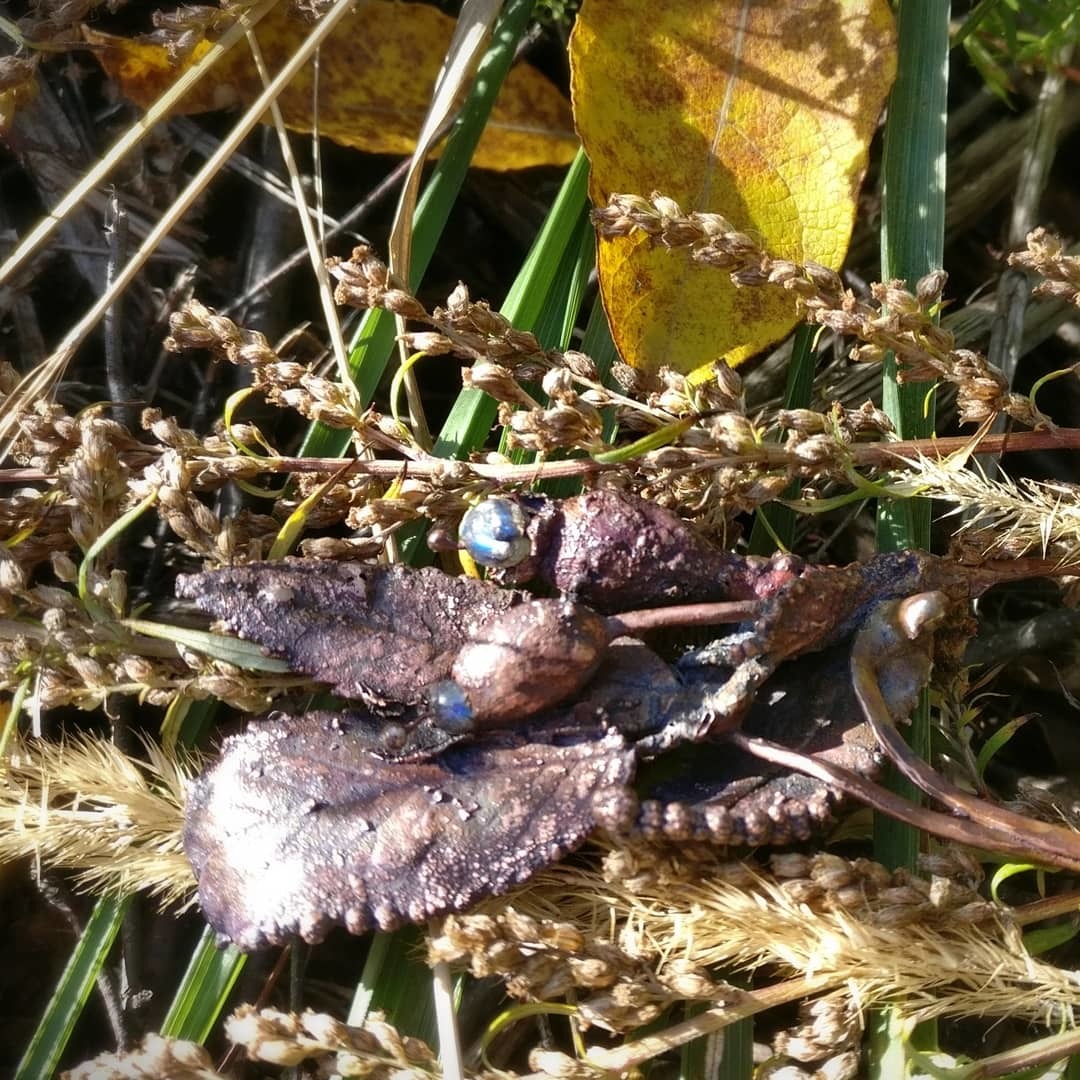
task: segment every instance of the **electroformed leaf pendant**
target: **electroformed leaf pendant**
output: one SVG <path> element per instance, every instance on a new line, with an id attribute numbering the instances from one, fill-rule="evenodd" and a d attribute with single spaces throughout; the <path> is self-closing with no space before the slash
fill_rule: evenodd
<path id="1" fill-rule="evenodd" d="M 836 802 L 821 783 L 763 768 L 728 746 L 698 747 L 677 782 L 646 786 L 642 805 L 630 786 L 644 741 L 673 724 L 693 723 L 710 693 L 728 682 L 730 669 L 708 664 L 680 674 L 638 640 L 621 638 L 606 647 L 594 678 L 572 700 L 528 718 L 524 700 L 517 722 L 475 732 L 473 742 L 424 741 L 423 734 L 436 720 L 416 678 L 411 684 L 410 744 L 395 756 L 386 754 L 382 734 L 401 720 L 361 709 L 255 721 L 244 734 L 225 740 L 220 761 L 194 782 L 187 798 L 184 843 L 198 880 L 200 902 L 211 926 L 246 950 L 282 941 L 294 933 L 316 942 L 336 923 L 356 932 L 383 929 L 462 909 L 484 897 L 499 894 L 576 848 L 596 829 L 752 844 L 784 842 L 828 821 Z M 385 617 L 364 607 L 400 587 L 400 571 L 326 564 L 314 574 L 301 562 L 259 564 L 184 579 L 182 590 L 265 644 L 264 626 L 293 663 L 320 653 L 316 637 L 326 623 L 347 629 L 351 665 L 362 661 L 371 641 L 397 629 L 368 630 Z M 786 715 L 796 727 L 814 729 L 810 751 L 843 752 L 846 729 L 859 723 L 857 709 L 821 702 L 815 719 L 800 716 L 793 695 Z M 516 596 L 517 606 L 493 616 L 495 625 L 510 624 L 498 647 L 517 642 L 532 650 L 547 642 L 564 651 L 575 642 L 547 632 L 532 640 L 550 610 Z M 511 649 L 489 672 L 496 696 L 504 679 L 511 700 L 533 684 Z M 414 572 L 422 600 L 441 583 L 456 590 L 460 579 Z M 495 610 L 477 594 L 515 595 L 475 581 L 469 591 L 470 611 Z M 466 660 L 493 637 L 483 626 L 456 654 Z M 764 709 L 750 712 L 748 731 L 772 734 Z M 844 758 L 849 767 L 874 771 L 878 758 L 866 750 L 860 759 Z M 424 667 L 425 675 L 442 677 L 457 667 L 445 660 Z M 852 696 L 843 675 L 822 684 Z M 428 654 L 454 654 L 437 635 Z M 297 613 L 277 610 L 288 605 L 287 589 L 300 604 Z M 260 596 L 269 601 L 269 611 L 250 611 Z M 541 617 L 534 628 L 527 625 L 534 608 Z M 440 631 L 455 640 L 458 624 Z M 332 681 L 319 661 L 314 673 Z"/>
<path id="2" fill-rule="evenodd" d="M 194 782 L 187 801 L 184 843 L 197 875 L 201 903 L 214 928 L 248 949 L 298 934 L 315 941 L 337 922 L 357 932 L 425 919 L 500 893 L 577 847 L 594 829 L 752 845 L 801 840 L 830 820 L 841 790 L 881 807 L 885 798 L 869 781 L 881 753 L 865 717 L 889 747 L 891 725 L 906 718 L 929 673 L 932 635 L 939 655 L 957 659 L 963 646 L 965 601 L 1002 577 L 1046 573 L 1041 567 L 972 568 L 931 556 L 899 552 L 847 567 L 810 567 L 793 558 L 753 559 L 712 551 L 679 520 L 625 493 L 595 492 L 540 508 L 530 520 L 501 510 L 492 516 L 509 570 L 556 586 L 563 600 L 534 601 L 526 594 L 434 571 L 287 560 L 183 577 L 177 589 L 238 632 L 366 707 L 259 721 L 224 745 L 221 761 Z M 963 803 L 965 819 L 887 804 L 886 810 L 949 838 L 1007 852 L 1026 850 L 1021 820 L 997 813 L 994 833 L 978 828 L 978 815 Z M 714 602 L 707 620 L 743 619 L 738 628 L 668 663 L 627 633 L 629 627 L 694 624 L 706 597 Z M 1080 867 L 1080 845 L 1046 825 L 1037 850 L 1052 864 Z M 963 798 L 919 772 L 924 789 L 950 806 Z M 698 567 L 697 576 L 672 576 L 683 555 Z M 643 761 L 640 802 L 630 783 Z M 526 536 L 531 555 L 514 564 Z"/>

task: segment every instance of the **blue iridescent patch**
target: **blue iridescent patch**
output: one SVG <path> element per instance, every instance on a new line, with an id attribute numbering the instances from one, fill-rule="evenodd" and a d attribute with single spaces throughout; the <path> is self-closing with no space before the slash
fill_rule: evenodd
<path id="1" fill-rule="evenodd" d="M 474 713 L 464 689 L 454 680 L 443 680 L 431 686 L 429 698 L 431 706 L 440 728 L 451 734 L 461 734 L 470 733 L 474 727 Z"/>
<path id="2" fill-rule="evenodd" d="M 458 537 L 467 552 L 480 565 L 498 568 L 517 565 L 530 555 L 531 543 L 526 534 L 527 520 L 518 502 L 503 498 L 493 497 L 485 500 L 468 510 L 462 519 Z"/>

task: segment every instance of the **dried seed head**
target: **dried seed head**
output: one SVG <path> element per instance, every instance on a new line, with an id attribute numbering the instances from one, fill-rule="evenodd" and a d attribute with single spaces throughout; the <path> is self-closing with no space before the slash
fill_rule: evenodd
<path id="1" fill-rule="evenodd" d="M 938 269 L 929 272 L 920 279 L 916 286 L 916 296 L 920 304 L 925 307 L 933 306 L 939 302 L 943 294 L 945 286 L 948 280 L 948 273 L 942 269 Z"/>
<path id="2" fill-rule="evenodd" d="M 192 1042 L 165 1038 L 155 1033 L 145 1037 L 137 1049 L 101 1055 L 64 1073 L 65 1080 L 146 1080 L 153 1077 L 169 1078 L 169 1080 L 222 1080 L 222 1076 L 214 1069 L 212 1060 L 206 1049 Z"/>
<path id="3" fill-rule="evenodd" d="M 572 350 L 567 350 L 563 355 L 564 364 L 576 377 L 591 381 L 598 381 L 600 377 L 599 373 L 593 360 L 586 354 Z"/>
<path id="4" fill-rule="evenodd" d="M 831 297 L 840 298 L 846 294 L 840 277 L 834 270 L 809 260 L 803 268 L 806 275 L 810 281 L 819 292 Z"/>
<path id="5" fill-rule="evenodd" d="M 685 960 L 674 960 L 661 972 L 660 979 L 664 986 L 676 997 L 688 1000 L 716 999 L 719 995 L 720 987 L 701 966 Z"/>
<path id="6" fill-rule="evenodd" d="M 595 1080 L 596 1070 L 561 1052 L 536 1049 L 529 1054 L 529 1068 L 534 1072 L 561 1080 Z"/>
<path id="7" fill-rule="evenodd" d="M 770 856 L 769 863 L 772 872 L 779 878 L 799 878 L 808 876 L 812 865 L 810 857 L 800 853 L 792 852 L 790 853 L 778 853 Z"/>
<path id="8" fill-rule="evenodd" d="M 53 572 L 57 579 L 65 583 L 69 584 L 75 581 L 78 575 L 78 567 L 66 552 L 52 552 L 50 558 Z M 0 567 L 0 588 L 3 588 L 3 571 Z"/>
<path id="9" fill-rule="evenodd" d="M 788 446 L 794 457 L 800 462 L 811 466 L 822 467 L 837 458 L 837 445 L 831 437 L 821 435 L 789 441 Z"/>
<path id="10" fill-rule="evenodd" d="M 542 387 L 545 393 L 552 399 L 562 399 L 570 395 L 576 396 L 574 388 L 574 379 L 572 373 L 566 368 L 554 368 L 545 373 L 542 380 Z"/>
<path id="11" fill-rule="evenodd" d="M 24 591 L 27 583 L 26 572 L 23 568 L 6 549 L 0 549 L 0 591 L 10 594 Z"/>
<path id="12" fill-rule="evenodd" d="M 826 417 L 821 413 L 808 409 L 780 409 L 776 415 L 777 423 L 783 428 L 802 434 L 823 434 L 827 429 Z"/>
<path id="13" fill-rule="evenodd" d="M 973 886 L 981 883 L 985 875 L 981 864 L 967 852 L 959 848 L 951 847 L 919 855 L 918 867 L 927 874 L 947 877 L 960 878 Z"/>
<path id="14" fill-rule="evenodd" d="M 854 438 L 864 434 L 891 434 L 895 430 L 891 420 L 885 413 L 871 402 L 867 401 L 855 411 L 845 411 L 842 421 L 843 427 L 849 431 Z"/>

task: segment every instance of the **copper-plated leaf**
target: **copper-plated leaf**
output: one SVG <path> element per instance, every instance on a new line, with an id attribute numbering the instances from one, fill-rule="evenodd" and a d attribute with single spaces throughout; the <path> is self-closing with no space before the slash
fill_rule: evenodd
<path id="1" fill-rule="evenodd" d="M 716 547 L 675 514 L 633 494 L 606 487 L 559 501 L 545 501 L 535 508 L 528 530 L 533 553 L 518 565 L 501 571 L 499 576 L 513 584 L 537 579 L 604 613 L 642 607 L 723 599 L 738 600 L 755 596 L 751 584 L 769 563 L 763 559 L 744 559 Z"/>
<path id="2" fill-rule="evenodd" d="M 709 595 L 749 600 L 755 618 L 670 665 L 634 638 L 596 645 L 597 674 L 556 707 L 530 716 L 529 667 L 532 647 L 561 649 L 563 639 L 529 622 L 552 603 L 523 604 L 523 595 L 481 582 L 425 571 L 287 560 L 183 578 L 179 592 L 296 666 L 379 708 L 397 710 L 400 722 L 362 710 L 265 721 L 226 743 L 221 761 L 193 785 L 186 809 L 185 845 L 199 880 L 201 902 L 213 927 L 247 949 L 297 934 L 314 941 L 337 923 L 357 933 L 458 910 L 505 890 L 573 849 L 597 826 L 621 832 L 634 823 L 652 835 L 757 845 L 801 839 L 830 819 L 841 789 L 873 802 L 878 753 L 852 685 L 852 641 L 877 656 L 870 631 L 885 602 L 922 593 L 960 629 L 937 630 L 938 655 L 958 655 L 964 602 L 997 576 L 924 554 L 886 555 L 849 567 L 807 567 L 795 558 L 745 559 L 711 548 L 683 523 L 636 498 L 600 490 L 571 500 L 530 506 L 532 557 L 518 570 L 624 616 L 608 621 L 604 633 L 624 633 L 633 604 L 668 604 Z M 499 694 L 503 679 L 521 697 L 495 730 L 444 731 L 426 686 L 448 677 L 455 656 L 469 658 L 515 604 L 499 642 L 515 646 L 483 673 Z M 906 717 L 929 673 L 931 635 L 907 630 L 903 650 L 870 671 L 893 723 Z M 641 810 L 628 786 L 638 758 L 666 755 L 648 767 Z M 559 681 L 559 656 L 544 655 L 545 679 Z M 691 608 L 666 612 L 693 623 Z"/>
<path id="3" fill-rule="evenodd" d="M 692 838 L 727 844 L 774 845 L 805 839 L 832 821 L 843 797 L 819 780 L 772 766 L 723 740 L 683 747 L 645 770 L 641 787 L 643 802 L 638 827 L 648 834 L 661 834 L 673 839 Z M 744 735 L 773 740 L 801 753 L 815 755 L 867 777 L 877 776 L 882 756 L 856 700 L 848 672 L 852 645 L 848 642 L 783 664 L 760 691 L 741 726 Z M 909 716 L 916 697 L 905 690 L 889 699 L 890 709 L 900 719 Z M 682 827 L 690 830 L 684 838 L 676 835 Z"/>
<path id="4" fill-rule="evenodd" d="M 329 684 L 341 695 L 360 699 L 370 706 L 407 706 L 421 700 L 423 688 L 448 676 L 457 649 L 483 624 L 521 600 L 521 595 L 469 578 L 448 576 L 434 569 L 414 570 L 405 568 L 288 559 L 180 576 L 176 591 L 222 621 L 228 629 L 265 647 L 271 654 L 284 658 L 297 670 Z"/>
<path id="5" fill-rule="evenodd" d="M 366 749 L 350 714 L 314 713 L 302 718 L 282 717 L 253 724 L 246 734 L 227 740 L 221 760 L 195 782 L 188 796 L 184 842 L 199 882 L 199 900 L 209 923 L 243 949 L 254 949 L 298 934 L 308 941 L 320 941 L 332 925 L 341 924 L 355 934 L 462 910 L 481 898 L 501 893 L 577 847 L 595 827 L 594 807 L 619 797 L 632 777 L 635 755 L 618 733 L 538 743 L 519 735 L 495 735 L 480 743 L 450 748 L 429 762 L 388 762 Z"/>

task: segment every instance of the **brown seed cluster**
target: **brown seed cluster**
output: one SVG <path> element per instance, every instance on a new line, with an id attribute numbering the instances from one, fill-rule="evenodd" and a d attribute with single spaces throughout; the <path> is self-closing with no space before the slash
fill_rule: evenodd
<path id="1" fill-rule="evenodd" d="M 982 898 L 975 887 L 982 878 L 981 866 L 957 849 L 922 857 L 920 867 L 928 876 L 917 876 L 903 869 L 890 872 L 880 864 L 866 859 L 848 860 L 822 851 L 808 856 L 797 854 L 780 854 L 770 857 L 770 868 L 787 892 L 799 901 L 829 909 L 845 909 L 858 913 L 861 919 L 873 925 L 893 928 L 915 923 L 955 922 L 977 923 L 994 917 L 996 908 Z"/>
<path id="2" fill-rule="evenodd" d="M 129 615 L 127 564 L 132 537 L 124 532 L 102 549 L 97 543 L 124 515 L 145 500 L 153 502 L 161 518 L 196 552 L 215 564 L 263 557 L 281 524 L 273 518 L 245 511 L 223 522 L 200 497 L 224 484 L 233 476 L 255 475 L 226 439 L 201 439 L 153 409 L 142 418 L 158 445 L 138 441 L 126 428 L 92 407 L 73 415 L 56 403 L 40 402 L 21 416 L 12 456 L 35 480 L 11 491 L 0 502 L 0 533 L 7 541 L 0 555 L 0 690 L 32 687 L 35 707 L 45 710 L 65 704 L 91 708 L 116 693 L 142 694 L 151 704 L 167 704 L 181 687 L 197 696 L 216 695 L 256 710 L 266 707 L 269 688 L 226 666 L 192 657 L 198 676 L 177 655 L 174 647 L 129 632 L 117 621 Z M 10 390 L 15 383 L 10 367 L 0 367 L 0 385 Z"/>
<path id="3" fill-rule="evenodd" d="M 612 373 L 621 390 L 603 384 L 591 359 L 576 351 L 544 350 L 533 334 L 518 330 L 485 303 L 472 301 L 463 285 L 454 290 L 446 305 L 429 313 L 388 271 L 367 246 L 356 248 L 348 261 L 330 260 L 331 273 L 338 278 L 337 300 L 360 306 L 377 305 L 430 328 L 405 335 L 409 346 L 436 355 L 453 352 L 473 361 L 462 373 L 463 385 L 483 391 L 499 402 L 499 422 L 506 430 L 510 447 L 529 450 L 541 458 L 565 450 L 601 455 L 612 448 L 602 440 L 605 409 L 612 411 L 621 431 L 632 435 L 668 430 L 672 433 L 655 449 L 643 447 L 621 464 L 625 480 L 650 499 L 701 519 L 704 526 L 722 532 L 733 518 L 777 497 L 794 478 L 842 476 L 850 469 L 848 446 L 858 439 L 892 430 L 886 416 L 871 406 L 848 412 L 837 405 L 829 414 L 783 413 L 767 424 L 746 415 L 740 376 L 720 360 L 714 366 L 712 380 L 691 384 L 685 375 L 667 367 L 651 374 L 616 363 Z M 766 442 L 765 432 L 772 425 L 788 432 L 784 446 Z"/>
<path id="4" fill-rule="evenodd" d="M 359 1027 L 351 1027 L 325 1014 L 307 1010 L 301 1015 L 243 1005 L 225 1022 L 226 1036 L 252 1060 L 286 1068 L 311 1063 L 321 1074 L 383 1080 L 405 1077 L 439 1077 L 443 1075 L 434 1053 L 422 1040 L 402 1035 L 376 1012 Z M 225 1080 L 224 1075 L 216 1070 L 206 1049 L 194 1043 L 149 1035 L 136 1050 L 98 1056 L 63 1074 L 64 1080 Z M 470 1074 L 476 1080 L 494 1080 L 511 1074 L 488 1070 Z"/>
<path id="5" fill-rule="evenodd" d="M 62 1080 L 225 1080 L 224 1076 L 215 1069 L 209 1053 L 204 1047 L 195 1043 L 152 1034 L 145 1037 L 137 1049 L 100 1055 L 61 1074 Z"/>
<path id="6" fill-rule="evenodd" d="M 717 980 L 695 957 L 697 941 L 722 936 L 726 921 L 709 930 L 709 918 L 736 919 L 740 936 L 753 938 L 756 912 L 764 917 L 773 897 L 782 895 L 801 923 L 842 912 L 841 925 L 865 927 L 859 939 L 869 941 L 876 932 L 893 944 L 898 928 L 936 929 L 947 935 L 981 924 L 996 927 L 1002 910 L 980 898 L 981 866 L 963 852 L 947 850 L 924 857 L 921 875 L 890 871 L 868 859 L 849 860 L 830 854 L 778 853 L 765 862 L 726 860 L 714 848 L 693 844 L 665 847 L 639 843 L 608 851 L 599 876 L 580 867 L 559 866 L 543 873 L 509 901 L 490 903 L 487 913 L 447 917 L 429 942 L 429 961 L 465 962 L 476 976 L 500 975 L 514 997 L 541 1001 L 569 997 L 583 1022 L 620 1032 L 651 1022 L 676 1001 L 708 1002 L 711 1010 L 758 1009 L 753 990 L 744 991 Z M 776 1036 L 762 1075 L 793 1080 L 857 1076 L 861 1002 L 842 991 L 803 1005 L 798 1025 Z M 560 1075 L 577 1076 L 582 1063 L 559 1054 L 543 1064 Z M 725 962 L 756 967 L 762 961 L 737 947 Z"/>
<path id="7" fill-rule="evenodd" d="M 351 1027 L 327 1015 L 307 1010 L 301 1015 L 243 1005 L 226 1021 L 226 1034 L 233 1043 L 243 1048 L 251 1059 L 281 1066 L 295 1066 L 307 1061 L 315 1061 L 336 1075 L 384 1080 L 404 1076 L 440 1076 L 441 1072 L 433 1051 L 419 1039 L 403 1036 L 377 1013 L 369 1016 L 362 1027 Z"/>
<path id="8" fill-rule="evenodd" d="M 981 898 L 976 887 L 982 879 L 981 868 L 974 860 L 955 849 L 921 857 L 920 866 L 925 876 L 915 875 L 904 869 L 892 871 L 869 859 L 850 860 L 824 851 L 809 854 L 782 852 L 769 856 L 768 869 L 749 861 L 725 860 L 713 846 L 701 845 L 658 846 L 632 843 L 609 852 L 603 863 L 604 879 L 619 883 L 634 894 L 677 894 L 680 886 L 710 879 L 759 892 L 767 881 L 777 882 L 794 901 L 822 910 L 846 910 L 858 915 L 860 920 L 881 927 L 897 927 L 915 923 L 955 922 L 976 923 L 993 918 L 999 909 Z"/>
<path id="9" fill-rule="evenodd" d="M 438 933 L 428 940 L 429 963 L 466 961 L 475 977 L 499 976 L 505 979 L 508 994 L 521 999 L 546 1001 L 573 994 L 581 1021 L 613 1031 L 627 1031 L 655 1020 L 667 1006 L 677 1001 L 735 1002 L 741 992 L 712 978 L 703 967 L 677 958 L 658 970 L 654 964 L 630 957 L 617 946 L 583 932 L 570 922 L 534 917 L 509 906 L 497 914 L 452 915 L 445 919 Z"/>
<path id="10" fill-rule="evenodd" d="M 654 243 L 670 248 L 689 248 L 693 261 L 725 271 L 737 286 L 779 285 L 795 295 L 809 320 L 862 342 L 850 352 L 856 361 L 879 360 L 888 352 L 895 354 L 901 380 L 922 381 L 940 380 L 956 384 L 960 422 L 981 423 L 999 412 L 1034 427 L 1048 423 L 1026 397 L 1009 392 L 1007 381 L 980 353 L 957 347 L 953 334 L 935 324 L 932 314 L 940 304 L 946 276 L 942 270 L 930 274 L 918 282 L 913 293 L 898 281 L 872 285 L 870 300 L 859 298 L 842 284 L 839 274 L 818 264 L 773 258 L 746 234 L 734 229 L 720 214 L 698 213 L 685 214 L 675 201 L 655 193 L 648 198 L 636 195 L 612 195 L 608 206 L 593 213 L 601 237 L 644 233 Z"/>
<path id="11" fill-rule="evenodd" d="M 170 318 L 170 335 L 163 343 L 168 350 L 204 349 L 233 364 L 246 367 L 251 371 L 254 388 L 264 394 L 268 402 L 294 410 L 306 418 L 337 428 L 350 428 L 361 435 L 371 436 L 371 426 L 357 407 L 351 388 L 316 374 L 306 365 L 280 358 L 263 334 L 242 328 L 226 317 L 214 312 L 197 300 L 190 300 Z"/>
<path id="12" fill-rule="evenodd" d="M 799 1022 L 790 1029 L 777 1033 L 772 1042 L 773 1057 L 762 1064 L 755 1075 L 770 1080 L 852 1080 L 859 1075 L 860 1047 L 863 1030 L 862 1014 L 855 1002 L 846 996 L 829 996 L 802 1003 L 799 1010 Z"/>
<path id="13" fill-rule="evenodd" d="M 1038 297 L 1051 297 L 1080 307 L 1080 256 L 1068 255 L 1060 238 L 1043 227 L 1039 227 L 1029 233 L 1026 239 L 1027 250 L 1009 255 L 1009 265 L 1021 269 L 1038 274 L 1043 280 L 1034 287 L 1033 294 Z"/>

